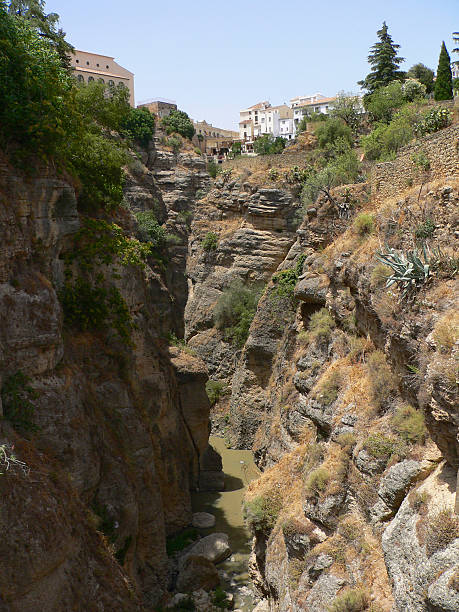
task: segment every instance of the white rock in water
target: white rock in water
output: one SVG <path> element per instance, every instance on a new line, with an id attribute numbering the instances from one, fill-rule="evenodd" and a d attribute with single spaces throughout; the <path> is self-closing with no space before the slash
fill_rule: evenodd
<path id="1" fill-rule="evenodd" d="M 192 517 L 192 526 L 196 528 L 207 529 L 205 528 L 210 528 L 214 526 L 216 521 L 215 517 L 211 514 L 206 512 L 195 512 Z"/>

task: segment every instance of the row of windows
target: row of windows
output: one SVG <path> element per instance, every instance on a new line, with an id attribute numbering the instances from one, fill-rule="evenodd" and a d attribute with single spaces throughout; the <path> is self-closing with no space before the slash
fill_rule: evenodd
<path id="1" fill-rule="evenodd" d="M 79 74 L 77 78 L 79 82 L 84 82 L 84 78 L 83 75 Z M 115 86 L 115 82 L 112 80 L 108 80 L 107 83 L 110 86 Z M 88 79 L 88 83 L 90 82 L 94 82 L 95 78 L 89 75 Z M 105 84 L 105 80 L 102 78 L 98 78 L 97 81 L 98 82 Z M 125 83 L 121 82 L 117 83 L 122 86 L 126 87 Z"/>
<path id="2" fill-rule="evenodd" d="M 80 63 L 79 59 L 77 59 L 75 60 L 78 65 Z M 90 64 L 90 62 L 88 61 L 86 61 L 86 65 L 89 66 Z M 95 66 L 99 68 L 100 66 L 98 62 Z M 106 65 L 106 69 L 109 69 L 109 65 Z"/>

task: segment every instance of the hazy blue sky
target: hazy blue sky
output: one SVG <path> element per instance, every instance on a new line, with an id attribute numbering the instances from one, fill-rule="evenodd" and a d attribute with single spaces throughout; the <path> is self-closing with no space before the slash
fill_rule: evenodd
<path id="1" fill-rule="evenodd" d="M 112 56 L 122 65 L 135 73 L 135 96 L 137 102 L 157 96 L 173 99 L 194 119 L 205 119 L 219 127 L 237 127 L 239 110 L 262 100 L 269 100 L 273 105 L 287 102 L 294 96 L 318 92 L 332 96 L 339 90 L 358 91 L 356 82 L 368 73 L 369 67 L 366 60 L 370 46 L 377 40 L 376 33 L 385 19 L 394 41 L 401 45 L 400 53 L 406 60 L 403 69 L 421 61 L 436 71 L 441 42 L 444 38 L 449 52 L 452 48 L 451 33 L 459 28 L 459 0 L 381 0 L 377 3 L 370 0 L 292 0 L 288 1 L 214 0 L 160 0 L 47 0 L 47 11 L 58 12 L 68 39 L 76 48 Z"/>

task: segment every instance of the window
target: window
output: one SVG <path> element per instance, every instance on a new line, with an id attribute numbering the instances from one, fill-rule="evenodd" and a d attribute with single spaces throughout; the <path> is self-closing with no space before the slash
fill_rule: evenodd
<path id="1" fill-rule="evenodd" d="M 247 138 L 247 132 L 244 132 L 244 138 Z"/>
<path id="2" fill-rule="evenodd" d="M 79 60 L 77 58 L 76 61 L 77 65 L 79 62 Z"/>
<path id="3" fill-rule="evenodd" d="M 244 124 L 244 128 L 245 130 L 247 126 L 245 125 L 247 124 Z"/>
<path id="4" fill-rule="evenodd" d="M 99 63 L 97 63 L 96 66 L 99 67 Z"/>
<path id="5" fill-rule="evenodd" d="M 89 82 L 93 82 L 94 80 L 95 79 L 91 76 L 89 76 L 88 81 Z"/>
<path id="6" fill-rule="evenodd" d="M 109 86 L 114 86 L 115 84 L 113 80 L 109 80 L 108 82 Z"/>
<path id="7" fill-rule="evenodd" d="M 264 121 L 265 123 L 265 119 L 263 116 L 261 119 L 262 124 Z"/>
<path id="8" fill-rule="evenodd" d="M 84 82 L 84 78 L 80 73 L 78 76 L 78 81 L 80 82 Z"/>
<path id="9" fill-rule="evenodd" d="M 103 78 L 99 78 L 98 81 L 99 82 L 104 84 L 105 82 Z"/>
<path id="10" fill-rule="evenodd" d="M 110 66 L 106 65 L 106 69 L 109 69 L 109 67 Z"/>
<path id="11" fill-rule="evenodd" d="M 86 64 L 87 65 L 89 66 L 89 61 L 87 61 Z"/>

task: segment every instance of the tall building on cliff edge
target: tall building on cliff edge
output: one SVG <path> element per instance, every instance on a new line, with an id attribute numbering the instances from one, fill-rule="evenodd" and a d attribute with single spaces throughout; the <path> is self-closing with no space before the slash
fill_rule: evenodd
<path id="1" fill-rule="evenodd" d="M 121 66 L 112 57 L 79 50 L 75 50 L 74 54 L 70 56 L 71 65 L 78 80 L 86 83 L 94 81 L 98 81 L 113 86 L 121 84 L 128 88 L 130 95 L 130 102 L 131 106 L 135 106 L 134 91 L 134 74 Z"/>

